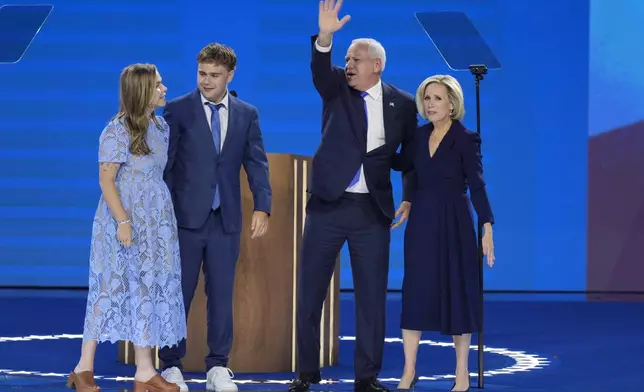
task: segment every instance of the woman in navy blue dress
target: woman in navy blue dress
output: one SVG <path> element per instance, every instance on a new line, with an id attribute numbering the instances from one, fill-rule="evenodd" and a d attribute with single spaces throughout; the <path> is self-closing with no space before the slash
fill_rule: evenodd
<path id="1" fill-rule="evenodd" d="M 417 380 L 415 369 L 418 346 L 422 331 L 434 331 L 453 336 L 456 354 L 456 381 L 452 391 L 468 391 L 469 385 L 468 357 L 472 333 L 480 331 L 482 317 L 477 240 L 469 198 L 484 225 L 483 250 L 490 268 L 494 262 L 492 227 L 494 220 L 483 178 L 479 134 L 465 128 L 460 121 L 464 115 L 463 94 L 459 83 L 451 76 L 437 75 L 424 80 L 417 90 L 416 101 L 419 113 L 430 122 L 416 130 L 414 142 L 397 157 L 393 168 L 405 172 L 413 170 L 414 192 L 406 197 L 411 204 L 404 240 L 404 277 L 402 287 L 402 307 L 401 324 L 405 357 L 405 366 L 398 390 L 408 390 Z M 470 197 L 466 194 L 469 187 Z"/>

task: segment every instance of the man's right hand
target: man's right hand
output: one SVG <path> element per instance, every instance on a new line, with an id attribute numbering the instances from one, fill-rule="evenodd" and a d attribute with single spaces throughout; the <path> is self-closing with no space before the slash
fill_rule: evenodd
<path id="1" fill-rule="evenodd" d="M 343 0 L 338 0 L 337 2 L 334 0 L 320 0 L 319 5 L 319 15 L 318 22 L 321 37 L 330 38 L 331 35 L 343 27 L 345 23 L 351 19 L 350 15 L 345 15 L 340 21 L 338 18 L 338 13 L 342 5 Z"/>

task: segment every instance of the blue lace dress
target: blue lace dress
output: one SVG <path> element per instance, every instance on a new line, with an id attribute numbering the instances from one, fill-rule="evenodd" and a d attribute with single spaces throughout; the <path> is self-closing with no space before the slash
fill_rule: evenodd
<path id="1" fill-rule="evenodd" d="M 128 249 L 120 245 L 116 233 L 117 225 L 104 199 L 100 199 L 93 223 L 89 272 L 89 290 L 84 328 L 84 340 L 108 341 L 113 343 L 122 340 L 128 340 L 140 347 L 157 347 L 173 346 L 186 337 L 186 319 L 181 284 L 181 267 L 176 219 L 169 191 L 163 179 L 163 172 L 167 159 L 169 127 L 162 117 L 157 117 L 161 130 L 152 121 L 147 132 L 147 144 L 153 152 L 146 156 L 133 156 L 129 150 L 129 134 L 120 120 L 113 120 L 103 130 L 99 140 L 99 162 L 121 163 L 115 180 L 121 201 L 132 223 L 133 243 Z"/>

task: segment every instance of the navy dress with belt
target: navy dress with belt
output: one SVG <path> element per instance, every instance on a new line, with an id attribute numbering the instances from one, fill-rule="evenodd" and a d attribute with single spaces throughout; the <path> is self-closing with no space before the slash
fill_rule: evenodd
<path id="1" fill-rule="evenodd" d="M 493 223 L 493 215 L 487 195 L 482 169 L 479 134 L 467 129 L 458 121 L 454 121 L 433 155 L 429 155 L 429 137 L 433 130 L 432 123 L 420 127 L 416 132 L 413 147 L 397 156 L 394 169 L 415 172 L 415 189 L 410 195 L 412 205 L 404 236 L 404 275 L 402 287 L 402 305 L 401 328 L 420 331 L 438 331 L 446 335 L 457 335 L 481 331 L 482 316 L 477 240 L 470 200 L 483 223 Z"/>

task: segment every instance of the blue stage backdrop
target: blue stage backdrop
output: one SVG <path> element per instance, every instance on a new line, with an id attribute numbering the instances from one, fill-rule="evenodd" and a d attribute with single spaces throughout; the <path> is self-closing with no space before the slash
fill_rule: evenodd
<path id="1" fill-rule="evenodd" d="M 317 0 L 241 0 L 214 6 L 206 0 L 115 0 L 105 1 L 55 0 L 53 13 L 20 63 L 0 67 L 0 285 L 86 286 L 91 223 L 99 196 L 97 177 L 97 146 L 99 133 L 117 108 L 117 86 L 120 70 L 131 62 L 156 62 L 173 98 L 195 87 L 195 58 L 199 48 L 213 40 L 235 47 L 240 63 L 232 86 L 243 99 L 257 105 L 268 151 L 312 155 L 320 137 L 321 103 L 311 83 L 309 68 L 309 36 L 317 31 Z M 466 92 L 466 125 L 475 127 L 474 79 L 469 73 L 450 71 L 415 20 L 414 11 L 456 10 L 466 12 L 502 62 L 505 69 L 489 74 L 482 83 L 482 111 L 484 164 L 497 224 L 495 230 L 497 265 L 485 275 L 487 289 L 546 290 L 583 290 L 586 286 L 586 185 L 588 125 L 588 64 L 589 8 L 587 0 L 546 0 L 539 2 L 508 1 L 400 0 L 394 3 L 369 0 L 346 0 L 343 12 L 352 14 L 352 19 L 334 39 L 334 60 L 341 64 L 350 39 L 367 35 L 382 41 L 388 52 L 386 80 L 412 92 L 427 75 L 450 73 L 458 77 Z M 403 273 L 403 228 L 392 233 L 390 288 L 400 289 Z M 353 287 L 347 251 L 342 252 L 342 288 Z M 397 204 L 401 199 L 399 173 L 393 173 Z"/>
<path id="2" fill-rule="evenodd" d="M 644 3 L 638 0 L 622 0 L 613 4 L 600 0 L 591 0 L 589 76 L 588 227 L 588 249 L 587 288 L 594 291 L 644 291 L 644 265 L 642 261 L 642 244 L 644 240 L 644 177 L 641 173 L 644 162 L 644 108 L 641 103 L 644 99 L 644 76 L 641 70 L 644 56 L 640 50 L 633 50 L 633 46 L 644 39 L 644 31 L 640 27 L 644 14 Z"/>

